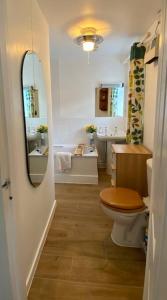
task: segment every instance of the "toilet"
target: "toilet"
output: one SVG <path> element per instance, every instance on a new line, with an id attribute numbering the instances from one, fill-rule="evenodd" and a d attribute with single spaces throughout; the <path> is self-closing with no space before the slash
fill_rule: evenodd
<path id="1" fill-rule="evenodd" d="M 110 187 L 102 190 L 100 194 L 101 204 L 102 209 L 106 215 L 110 217 L 114 221 L 113 226 L 111 234 L 111 237 L 114 243 L 120 246 L 129 247 L 141 248 L 143 243 L 145 226 L 147 225 L 147 215 L 149 208 L 149 197 L 143 199 L 135 190 L 119 187 Z M 148 189 L 148 193 L 150 196 L 151 183 L 152 163 L 152 159 L 147 159 L 147 167 Z"/>

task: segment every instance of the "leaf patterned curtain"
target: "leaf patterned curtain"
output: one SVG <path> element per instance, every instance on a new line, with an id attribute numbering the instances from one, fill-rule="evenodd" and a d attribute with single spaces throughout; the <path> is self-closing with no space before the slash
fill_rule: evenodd
<path id="1" fill-rule="evenodd" d="M 134 43 L 132 47 L 131 46 L 130 61 L 129 83 L 128 104 L 128 118 L 127 139 L 127 143 L 137 144 L 141 144 L 143 141 L 143 119 L 144 97 L 144 85 L 145 81 L 144 68 L 144 63 L 145 47 L 143 46 L 138 46 L 138 43 Z"/>
<path id="2" fill-rule="evenodd" d="M 25 86 L 23 89 L 24 99 L 24 103 L 25 117 L 28 118 L 32 118 L 39 117 L 39 107 L 38 94 L 38 90 L 36 89 L 32 86 Z"/>

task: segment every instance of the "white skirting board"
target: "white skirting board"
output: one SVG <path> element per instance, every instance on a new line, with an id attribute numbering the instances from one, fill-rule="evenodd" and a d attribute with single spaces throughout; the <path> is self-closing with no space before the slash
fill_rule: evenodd
<path id="1" fill-rule="evenodd" d="M 55 183 L 66 183 L 83 184 L 98 184 L 98 176 L 94 175 L 79 175 L 65 174 L 61 173 L 59 174 L 55 174 Z"/>
<path id="2" fill-rule="evenodd" d="M 43 233 L 37 249 L 33 262 L 28 275 L 27 277 L 26 284 L 27 296 L 28 294 L 30 289 L 35 273 L 37 267 L 42 251 L 43 247 L 47 237 L 48 232 L 50 228 L 51 223 L 55 212 L 56 206 L 56 200 L 55 200 L 52 207 L 49 217 L 47 222 Z"/>

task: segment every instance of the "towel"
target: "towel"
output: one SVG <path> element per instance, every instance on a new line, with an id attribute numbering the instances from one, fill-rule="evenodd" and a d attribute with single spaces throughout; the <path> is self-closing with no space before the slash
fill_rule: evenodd
<path id="1" fill-rule="evenodd" d="M 66 170 L 71 169 L 71 159 L 72 153 L 70 152 L 56 152 L 55 157 L 55 169 L 58 171 L 62 172 Z"/>

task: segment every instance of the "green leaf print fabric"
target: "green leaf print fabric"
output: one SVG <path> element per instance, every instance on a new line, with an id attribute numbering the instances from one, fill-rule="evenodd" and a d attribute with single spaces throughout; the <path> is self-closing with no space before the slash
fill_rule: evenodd
<path id="1" fill-rule="evenodd" d="M 143 141 L 143 118 L 144 96 L 144 85 L 145 81 L 144 68 L 144 63 L 145 47 L 143 46 L 137 47 L 138 43 L 134 43 L 132 47 L 131 46 L 130 63 L 129 82 L 128 105 L 128 118 L 127 139 L 127 143 L 137 144 L 141 144 Z"/>

